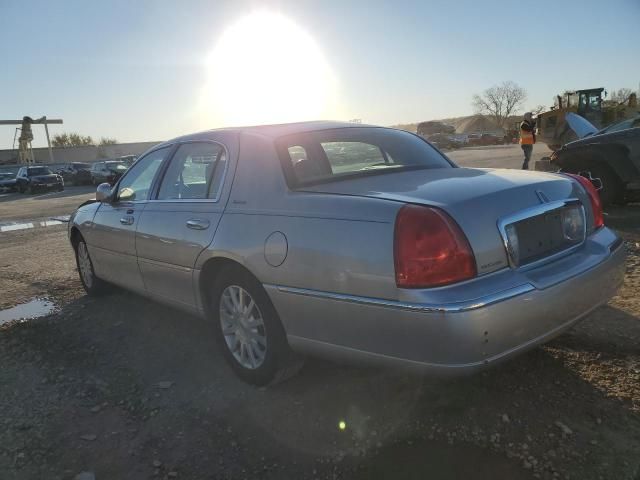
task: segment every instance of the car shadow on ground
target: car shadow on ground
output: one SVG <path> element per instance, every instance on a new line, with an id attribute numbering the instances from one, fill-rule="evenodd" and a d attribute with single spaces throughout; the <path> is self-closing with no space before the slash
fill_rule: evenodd
<path id="1" fill-rule="evenodd" d="M 7 415 L 19 417 L 44 407 L 36 426 L 25 431 L 8 429 L 12 438 L 0 438 L 0 443 L 19 440 L 38 449 L 46 441 L 47 463 L 57 471 L 84 469 L 88 465 L 104 478 L 128 478 L 153 474 L 152 462 L 160 455 L 164 464 L 175 466 L 185 478 L 201 477 L 204 472 L 231 479 L 258 468 L 261 478 L 310 478 L 343 472 L 342 478 L 531 478 L 532 471 L 571 473 L 571 478 L 626 478 L 639 461 L 632 453 L 640 448 L 640 421 L 632 403 L 616 396 L 616 386 L 588 375 L 574 355 L 607 346 L 607 355 L 639 359 L 631 343 L 620 353 L 592 327 L 562 336 L 550 344 L 478 375 L 451 379 L 436 379 L 395 370 L 351 367 L 310 358 L 299 375 L 278 386 L 265 389 L 245 385 L 232 374 L 213 339 L 212 324 L 117 289 L 103 298 L 82 297 L 64 306 L 61 312 L 42 321 L 17 325 L 1 333 L 2 357 L 19 350 L 21 381 L 10 388 L 23 389 L 21 403 L 2 406 Z M 609 306 L 615 312 L 615 324 L 623 329 L 639 319 Z M 90 441 L 80 439 L 88 432 L 98 438 Z M 12 363 L 1 358 L 9 372 Z M 90 409 L 102 405 L 99 415 Z M 16 468 L 5 464 L 0 456 L 0 467 Z M 43 407 L 43 398 L 52 403 Z"/>

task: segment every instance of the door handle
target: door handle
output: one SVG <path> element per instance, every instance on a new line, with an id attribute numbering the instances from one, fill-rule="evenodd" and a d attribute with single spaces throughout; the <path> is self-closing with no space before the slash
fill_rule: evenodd
<path id="1" fill-rule="evenodd" d="M 196 219 L 191 219 L 186 222 L 186 226 L 191 229 L 198 230 L 203 230 L 207 229 L 210 225 L 210 223 L 208 220 Z"/>
<path id="2" fill-rule="evenodd" d="M 134 217 L 132 216 L 125 216 L 121 218 L 120 219 L 120 223 L 124 225 L 132 225 L 134 222 Z"/>

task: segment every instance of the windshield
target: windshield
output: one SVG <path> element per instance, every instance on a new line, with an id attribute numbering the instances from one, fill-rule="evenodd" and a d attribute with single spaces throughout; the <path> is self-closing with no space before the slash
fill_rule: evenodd
<path id="1" fill-rule="evenodd" d="M 407 132 L 391 129 L 358 127 L 317 131 L 283 137 L 277 143 L 286 176 L 290 182 L 296 185 L 304 185 L 334 181 L 347 177 L 396 172 L 412 169 L 452 168 L 453 164 L 421 138 Z"/>
<path id="2" fill-rule="evenodd" d="M 106 168 L 112 171 L 121 173 L 127 170 L 128 166 L 125 163 L 121 162 L 107 162 L 106 164 Z"/>
<path id="3" fill-rule="evenodd" d="M 0 180 L 10 179 L 15 177 L 15 174 L 13 174 L 9 172 L 0 172 Z"/>
<path id="4" fill-rule="evenodd" d="M 28 175 L 31 176 L 48 175 L 52 173 L 50 169 L 46 167 L 36 167 L 34 168 L 29 168 L 28 171 Z"/>

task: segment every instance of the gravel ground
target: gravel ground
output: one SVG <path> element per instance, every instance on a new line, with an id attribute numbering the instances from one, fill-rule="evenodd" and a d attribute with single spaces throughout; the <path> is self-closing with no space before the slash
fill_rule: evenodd
<path id="1" fill-rule="evenodd" d="M 31 195 L 16 193 L 18 192 L 0 194 L 0 223 L 4 223 L 10 221 L 31 219 L 38 218 L 47 218 L 43 214 L 46 210 L 46 216 L 67 215 L 73 211 L 78 205 L 91 198 L 95 198 L 95 187 L 91 185 L 87 186 L 71 186 L 65 187 L 65 191 L 61 192 L 43 192 Z"/>
<path id="2" fill-rule="evenodd" d="M 298 376 L 274 388 L 256 389 L 238 381 L 224 363 L 208 323 L 118 289 L 98 300 L 84 296 L 63 227 L 0 234 L 0 308 L 5 308 L 42 294 L 55 300 L 59 311 L 42 319 L 0 327 L 0 476 L 4 479 L 144 478 L 225 479 L 247 478 L 288 479 L 336 478 L 453 479 L 640 479 L 640 204 L 610 211 L 606 221 L 624 236 L 629 254 L 627 276 L 620 294 L 563 336 L 512 361 L 472 377 L 440 380 L 393 371 L 347 367 L 310 359 Z"/>

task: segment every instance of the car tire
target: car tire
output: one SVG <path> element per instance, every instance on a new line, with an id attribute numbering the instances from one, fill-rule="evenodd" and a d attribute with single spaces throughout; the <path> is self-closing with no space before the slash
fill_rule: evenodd
<path id="1" fill-rule="evenodd" d="M 230 265 L 221 270 L 212 283 L 210 293 L 210 316 L 215 322 L 214 329 L 217 341 L 227 362 L 238 376 L 248 383 L 258 386 L 272 385 L 281 382 L 297 373 L 303 364 L 302 360 L 293 353 L 288 344 L 285 332 L 277 313 L 262 285 L 250 273 L 238 266 Z"/>
<path id="2" fill-rule="evenodd" d="M 29 184 L 26 189 L 26 193 L 30 195 L 34 193 L 34 190 L 33 186 Z"/>
<path id="3" fill-rule="evenodd" d="M 94 271 L 93 264 L 91 259 L 84 239 L 81 237 L 75 245 L 75 249 L 76 263 L 81 283 L 88 295 L 95 296 L 104 293 L 107 289 L 107 284 L 96 276 Z"/>

